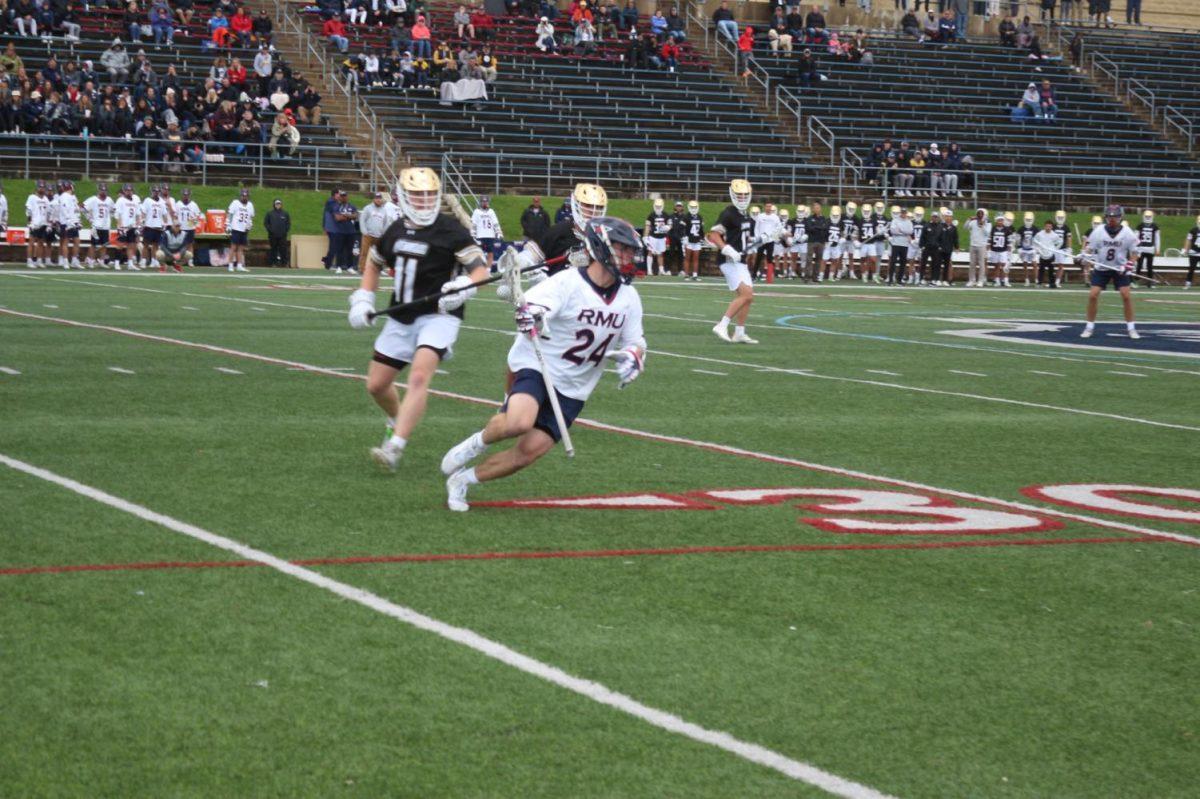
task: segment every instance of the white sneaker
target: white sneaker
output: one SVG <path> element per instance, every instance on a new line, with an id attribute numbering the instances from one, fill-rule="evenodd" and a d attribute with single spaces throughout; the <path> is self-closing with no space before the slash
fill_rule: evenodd
<path id="1" fill-rule="evenodd" d="M 744 333 L 735 333 L 729 340 L 734 343 L 753 344 L 759 343 L 758 341 L 750 337 Z"/>
<path id="2" fill-rule="evenodd" d="M 1128 331 L 1129 338 L 1134 339 L 1140 339 L 1141 337 L 1136 329 L 1132 329 Z"/>
<path id="3" fill-rule="evenodd" d="M 340 275 L 343 274 L 343 269 L 339 267 L 338 267 L 334 270 L 334 274 Z"/>
<path id="4" fill-rule="evenodd" d="M 71 262 L 72 266 L 77 269 L 82 269 L 83 267 L 81 263 L 78 258 L 73 258 Z"/>
<path id="5" fill-rule="evenodd" d="M 36 269 L 37 267 L 33 260 L 31 259 L 27 259 L 27 263 L 26 265 L 28 269 Z"/>
<path id="6" fill-rule="evenodd" d="M 447 506 L 449 510 L 456 512 L 466 512 L 470 507 L 466 500 L 469 484 L 466 479 L 466 474 L 464 470 L 459 470 L 450 476 L 446 482 L 447 498 Z"/>
<path id="7" fill-rule="evenodd" d="M 1024 284 L 1027 287 L 1031 286 L 1030 285 L 1030 281 L 1027 279 L 1025 279 Z"/>
<path id="8" fill-rule="evenodd" d="M 1185 281 L 1184 285 L 1183 286 L 1183 290 L 1187 290 L 1191 288 L 1192 284 L 1190 281 Z"/>
<path id="9" fill-rule="evenodd" d="M 712 332 L 719 338 L 729 343 L 731 340 L 727 327 L 718 323 L 712 328 Z"/>
<path id="10" fill-rule="evenodd" d="M 464 467 L 486 450 L 486 444 L 482 443 L 480 434 L 474 434 L 452 448 L 445 454 L 441 462 L 441 470 L 445 476 L 450 476 Z"/>
<path id="11" fill-rule="evenodd" d="M 1088 338 L 1092 337 L 1093 333 L 1093 328 L 1085 328 L 1080 335 L 1081 338 Z"/>
<path id="12" fill-rule="evenodd" d="M 247 273 L 249 270 L 243 265 L 239 263 L 236 267 L 235 271 L 243 273 Z"/>
<path id="13" fill-rule="evenodd" d="M 114 261 L 112 267 L 114 271 L 121 271 L 122 267 L 119 261 Z"/>
<path id="14" fill-rule="evenodd" d="M 358 275 L 359 273 L 357 269 L 355 268 L 349 268 L 346 273 L 350 275 Z M 244 268 L 239 271 L 246 271 Z"/>
<path id="15" fill-rule="evenodd" d="M 227 271 L 231 273 L 235 271 L 235 269 L 234 264 L 230 263 L 227 268 Z"/>
<path id="16" fill-rule="evenodd" d="M 390 471 L 395 471 L 403 453 L 403 447 L 395 446 L 389 439 L 380 446 L 371 448 L 370 453 L 373 459 L 382 467 Z"/>

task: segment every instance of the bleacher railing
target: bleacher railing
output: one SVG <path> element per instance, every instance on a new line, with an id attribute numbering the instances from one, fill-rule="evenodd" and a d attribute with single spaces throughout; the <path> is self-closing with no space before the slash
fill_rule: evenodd
<path id="1" fill-rule="evenodd" d="M 340 146 L 299 144 L 294 155 L 288 155 L 291 146 L 282 140 L 277 146 L 278 158 L 272 156 L 268 143 L 243 143 L 197 140 L 170 141 L 99 137 L 37 135 L 0 139 L 0 174 L 32 178 L 56 176 L 88 179 L 103 178 L 140 172 L 143 180 L 166 176 L 190 176 L 202 183 L 228 181 L 232 183 L 283 184 L 320 188 L 331 181 L 345 179 L 348 168 L 362 177 L 366 174 L 359 165 L 347 165 L 345 148 Z M 200 148 L 198 155 L 184 160 L 165 161 L 161 152 L 178 145 L 188 149 Z"/>

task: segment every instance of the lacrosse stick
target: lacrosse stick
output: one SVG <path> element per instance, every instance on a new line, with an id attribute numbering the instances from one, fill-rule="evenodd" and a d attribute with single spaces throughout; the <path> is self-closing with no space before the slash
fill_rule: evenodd
<path id="1" fill-rule="evenodd" d="M 563 415 L 555 386 L 548 370 L 545 358 L 539 342 L 540 334 L 536 327 L 528 334 L 538 362 L 554 417 L 559 430 L 565 453 L 568 458 L 573 458 L 575 453 L 566 422 Z M 528 270 L 510 268 L 503 272 L 501 277 L 509 288 L 511 301 L 518 310 L 526 304 L 521 282 L 521 273 Z"/>
<path id="2" fill-rule="evenodd" d="M 1068 250 L 1050 249 L 1044 249 L 1037 246 L 1038 253 L 1057 254 L 1073 258 L 1078 263 L 1090 265 L 1093 268 L 1097 268 L 1095 260 L 1082 252 L 1076 255 Z M 1165 280 L 1129 272 L 1129 276 L 1134 279 L 1142 280 L 1152 284 L 1170 285 Z"/>
<path id="3" fill-rule="evenodd" d="M 380 316 L 409 310 L 454 294 L 501 281 L 506 279 L 507 272 L 503 271 L 498 274 L 479 281 L 443 292 L 432 294 L 406 302 L 395 304 L 380 310 L 368 313 L 368 319 L 373 320 Z M 529 272 L 549 266 L 556 265 L 566 260 L 566 256 L 564 255 L 519 269 L 522 273 Z"/>

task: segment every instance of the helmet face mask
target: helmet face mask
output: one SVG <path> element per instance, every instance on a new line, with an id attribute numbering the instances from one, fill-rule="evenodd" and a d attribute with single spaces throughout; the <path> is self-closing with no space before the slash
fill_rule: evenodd
<path id="1" fill-rule="evenodd" d="M 1026 212 L 1024 215 L 1024 223 L 1028 226 L 1032 226 L 1035 220 L 1035 216 L 1033 212 Z"/>
<path id="2" fill-rule="evenodd" d="M 605 216 L 607 209 L 607 195 L 604 189 L 597 184 L 581 183 L 575 186 L 571 196 L 571 207 L 572 217 L 576 228 L 581 231 L 585 230 L 587 222 L 592 219 Z"/>
<path id="3" fill-rule="evenodd" d="M 1056 225 L 1065 225 L 1066 221 L 1066 215 L 1064 211 L 1060 210 L 1055 213 L 1054 221 Z"/>
<path id="4" fill-rule="evenodd" d="M 804 205 L 798 205 L 796 209 L 796 215 L 798 219 L 804 219 L 808 217 L 810 213 L 808 206 Z"/>
<path id="5" fill-rule="evenodd" d="M 923 221 L 925 214 L 925 210 L 923 206 L 918 206 L 914 208 L 913 213 L 914 218 L 918 221 Z"/>
<path id="6" fill-rule="evenodd" d="M 790 213 L 787 208 L 782 208 L 778 210 L 779 217 L 780 215 L 781 220 L 786 220 L 790 218 Z"/>
<path id="7" fill-rule="evenodd" d="M 699 211 L 699 206 L 698 202 L 693 200 L 688 202 L 687 208 L 689 213 L 693 214 L 697 214 Z"/>
<path id="8" fill-rule="evenodd" d="M 858 206 L 853 202 L 848 202 L 845 207 L 845 212 L 848 217 L 853 217 L 857 214 Z"/>
<path id="9" fill-rule="evenodd" d="M 664 208 L 664 201 L 661 199 L 655 199 L 653 202 L 653 208 L 655 213 L 661 213 Z"/>
<path id="10" fill-rule="evenodd" d="M 1155 216 L 1154 211 L 1147 209 L 1143 215 L 1143 220 L 1145 224 L 1152 224 L 1154 220 Z"/>
<path id="11" fill-rule="evenodd" d="M 644 256 L 644 250 L 640 236 L 628 222 L 614 217 L 600 216 L 589 220 L 584 230 L 584 244 L 591 259 L 600 264 L 614 280 L 627 285 L 635 278 L 638 265 L 642 263 Z"/>
<path id="12" fill-rule="evenodd" d="M 842 214 L 842 210 L 840 206 L 833 206 L 830 210 L 830 220 L 835 223 L 840 221 Z"/>
<path id="13" fill-rule="evenodd" d="M 418 227 L 427 227 L 435 222 L 440 212 L 441 192 L 441 180 L 434 170 L 424 167 L 404 169 L 400 174 L 396 192 L 401 212 L 411 223 Z"/>
<path id="14" fill-rule="evenodd" d="M 1120 227 L 1124 215 L 1123 210 L 1119 205 L 1112 204 L 1107 207 L 1105 211 L 1104 220 L 1105 225 L 1108 230 L 1114 231 Z"/>
<path id="15" fill-rule="evenodd" d="M 736 179 L 730 182 L 729 194 L 731 202 L 738 211 L 744 213 L 749 206 L 752 196 L 752 188 L 750 182 L 744 179 Z"/>

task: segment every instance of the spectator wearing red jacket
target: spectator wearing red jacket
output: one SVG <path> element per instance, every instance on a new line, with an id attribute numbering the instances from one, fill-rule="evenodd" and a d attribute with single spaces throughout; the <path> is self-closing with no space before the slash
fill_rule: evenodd
<path id="1" fill-rule="evenodd" d="M 240 59 L 234 58 L 231 63 L 226 76 L 230 84 L 234 86 L 241 87 L 244 85 L 247 78 L 247 69 L 241 64 Z"/>
<path id="2" fill-rule="evenodd" d="M 680 48 L 672 39 L 668 38 L 661 47 L 660 52 L 660 56 L 664 64 L 667 68 L 669 72 L 674 72 L 678 64 L 678 58 L 680 54 Z"/>
<path id="3" fill-rule="evenodd" d="M 238 8 L 236 12 L 230 19 L 230 27 L 239 39 L 240 46 L 244 48 L 250 45 L 253 23 L 253 19 L 247 12 L 244 6 Z"/>
<path id="4" fill-rule="evenodd" d="M 754 31 L 753 27 L 747 27 L 741 34 L 737 42 L 738 52 L 741 70 L 740 74 L 742 78 L 748 78 L 750 75 L 750 58 L 752 54 L 754 43 Z"/>
<path id="5" fill-rule="evenodd" d="M 474 31 L 474 38 L 481 41 L 490 41 L 494 34 L 495 23 L 493 17 L 481 8 L 474 11 L 470 14 L 470 24 Z"/>
<path id="6" fill-rule="evenodd" d="M 321 34 L 343 54 L 347 52 L 349 45 L 344 22 L 338 17 L 332 17 L 324 23 Z"/>

